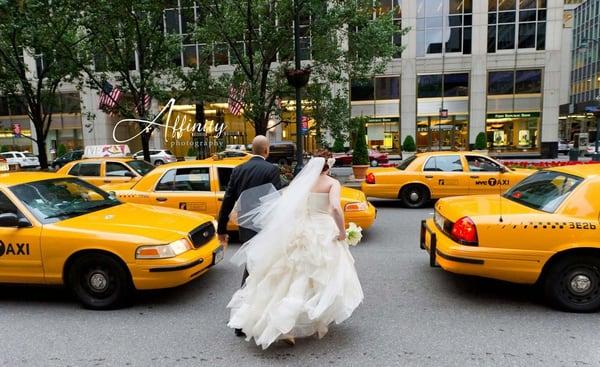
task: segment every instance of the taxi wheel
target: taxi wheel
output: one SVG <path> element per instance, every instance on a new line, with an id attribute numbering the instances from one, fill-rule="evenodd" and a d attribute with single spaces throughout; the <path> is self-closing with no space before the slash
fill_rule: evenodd
<path id="1" fill-rule="evenodd" d="M 401 190 L 400 194 L 400 198 L 404 204 L 406 206 L 410 208 L 419 208 L 425 205 L 429 199 L 430 195 L 428 189 L 421 185 L 408 185 Z"/>
<path id="2" fill-rule="evenodd" d="M 370 162 L 371 167 L 377 167 L 378 165 L 378 161 L 374 159 Z"/>
<path id="3" fill-rule="evenodd" d="M 84 255 L 76 259 L 70 268 L 68 275 L 68 282 L 69 286 L 75 295 L 86 308 L 99 310 L 106 309 L 113 309 L 124 305 L 132 289 L 131 283 L 128 272 L 126 271 L 121 263 L 112 257 L 104 254 L 95 253 Z"/>
<path id="4" fill-rule="evenodd" d="M 593 312 L 600 309 L 600 257 L 596 256 L 589 256 L 573 255 L 561 259 L 551 265 L 545 278 L 544 289 L 546 296 L 551 303 L 556 307 L 563 310 L 573 312 Z"/>

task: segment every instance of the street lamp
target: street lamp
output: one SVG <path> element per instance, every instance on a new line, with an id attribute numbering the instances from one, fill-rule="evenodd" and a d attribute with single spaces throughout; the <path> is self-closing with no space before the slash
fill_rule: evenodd
<path id="1" fill-rule="evenodd" d="M 595 151 L 592 155 L 592 161 L 600 161 L 599 143 L 600 135 L 600 107 L 595 109 L 596 123 Z M 596 39 L 587 38 L 582 40 L 577 50 L 592 50 L 591 43 L 595 44 L 598 50 L 598 56 L 596 62 L 600 61 L 600 41 Z M 593 76 L 593 82 L 592 89 L 593 99 L 597 100 L 600 96 L 596 96 L 596 91 L 598 84 L 598 80 L 597 76 Z M 597 67 L 596 70 L 597 73 Z"/>

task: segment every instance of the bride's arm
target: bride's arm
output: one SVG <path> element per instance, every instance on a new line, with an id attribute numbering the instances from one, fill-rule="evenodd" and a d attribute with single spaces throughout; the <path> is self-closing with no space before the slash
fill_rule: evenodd
<path id="1" fill-rule="evenodd" d="M 339 182 L 336 179 L 329 192 L 329 199 L 331 207 L 331 213 L 339 230 L 338 240 L 342 241 L 345 240 L 346 236 L 344 220 L 343 211 L 340 204 L 341 196 L 341 187 Z"/>

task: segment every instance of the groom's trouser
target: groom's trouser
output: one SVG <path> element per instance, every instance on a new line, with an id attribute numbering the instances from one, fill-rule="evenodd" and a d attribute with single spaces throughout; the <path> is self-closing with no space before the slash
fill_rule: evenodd
<path id="1" fill-rule="evenodd" d="M 239 229 L 239 239 L 242 244 L 243 244 L 253 238 L 257 233 L 258 232 L 253 231 L 253 230 L 241 227 Z M 242 281 L 241 286 L 243 286 L 249 274 L 246 268 L 245 267 Z"/>

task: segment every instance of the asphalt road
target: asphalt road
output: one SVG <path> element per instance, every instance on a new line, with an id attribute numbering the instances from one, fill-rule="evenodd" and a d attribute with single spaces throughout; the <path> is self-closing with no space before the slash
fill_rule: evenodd
<path id="1" fill-rule="evenodd" d="M 341 325 L 333 326 L 323 339 L 301 339 L 293 349 L 280 342 L 263 351 L 237 337 L 226 326 L 228 313 L 225 307 L 231 295 L 238 286 L 242 271 L 228 262 L 223 262 L 192 283 L 177 289 L 142 293 L 131 308 L 102 312 L 84 310 L 62 290 L 24 287 L 0 287 L 0 366 L 12 366 L 329 366 L 600 366 L 599 314 L 564 314 L 547 308 L 531 288 L 486 280 L 454 276 L 428 266 L 427 257 L 418 247 L 419 221 L 433 210 L 407 210 L 392 202 L 374 201 L 379 208 L 378 219 L 361 244 L 352 250 L 366 299 L 352 317 Z"/>

